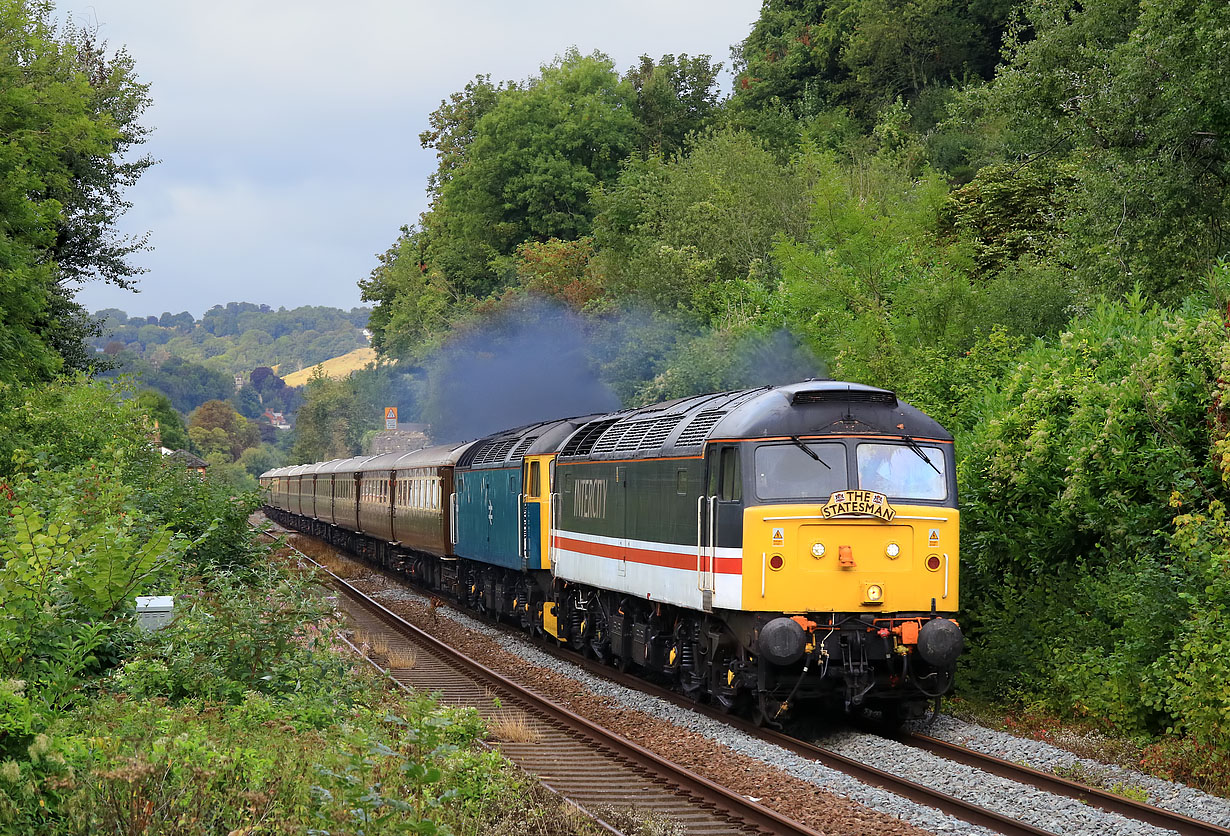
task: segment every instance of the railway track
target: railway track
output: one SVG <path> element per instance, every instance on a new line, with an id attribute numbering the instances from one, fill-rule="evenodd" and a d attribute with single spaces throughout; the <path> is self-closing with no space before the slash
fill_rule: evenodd
<path id="1" fill-rule="evenodd" d="M 651 811 L 675 821 L 690 836 L 716 836 L 727 834 L 780 834 L 784 836 L 823 836 L 818 832 L 707 779 L 605 729 L 466 656 L 403 619 L 307 555 L 300 554 L 327 575 L 346 600 L 346 610 L 356 627 L 370 635 L 383 634 L 394 652 L 413 655 L 414 665 L 388 671 L 397 682 L 425 693 L 437 693 L 442 704 L 475 708 L 497 729 L 501 723 L 516 722 L 522 742 L 502 741 L 495 746 L 514 763 L 537 777 L 549 789 L 575 804 L 611 830 L 601 819 L 603 808 L 629 807 L 637 811 Z"/>
<path id="2" fill-rule="evenodd" d="M 917 802 L 935 807 L 964 820 L 1004 834 L 1027 834 L 1055 836 L 1052 832 L 957 799 L 927 786 L 915 783 L 786 733 L 758 726 L 746 720 L 691 701 L 676 692 L 624 673 L 574 652 L 557 649 L 547 650 L 595 675 L 653 695 L 719 720 L 746 733 L 850 775 L 862 781 L 891 791 Z M 905 733 L 894 739 L 943 758 L 1055 795 L 1071 798 L 1097 808 L 1187 836 L 1230 836 L 1229 829 L 1039 770 L 920 733 Z"/>
<path id="3" fill-rule="evenodd" d="M 656 696 L 724 723 L 747 734 L 844 773 L 864 783 L 881 788 L 1005 836 L 1056 836 L 1055 832 L 1003 814 L 806 741 L 691 701 L 684 696 L 565 649 L 549 646 L 545 650 L 601 678 Z M 1230 836 L 1230 830 L 1093 787 L 921 734 L 906 734 L 897 740 L 935 755 L 1049 793 L 1078 800 L 1084 804 L 1188 836 Z M 787 830 L 778 825 L 767 828 L 770 833 L 814 832 L 807 829 Z M 494 676 L 501 676 L 471 661 L 466 662 Z M 404 577 L 388 575 L 402 585 L 408 584 Z M 391 612 L 391 617 L 416 630 Z M 526 766 L 529 771 L 543 774 L 530 766 Z M 383 611 L 382 604 L 371 602 Z"/>

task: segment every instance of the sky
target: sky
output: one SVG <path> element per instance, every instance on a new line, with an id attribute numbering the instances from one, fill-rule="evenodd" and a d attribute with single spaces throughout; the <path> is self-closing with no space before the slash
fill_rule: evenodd
<path id="1" fill-rule="evenodd" d="M 122 234 L 149 234 L 153 249 L 133 257 L 147 272 L 139 278 L 137 295 L 96 281 L 85 283 L 76 298 L 90 311 L 113 306 L 136 316 L 187 311 L 198 317 L 213 305 L 240 300 L 278 306 L 321 305 L 349 308 L 362 304 L 357 286 L 396 239 L 401 226 L 414 223 L 427 207 L 426 180 L 435 167 L 434 151 L 420 148 L 418 137 L 439 102 L 481 72 L 497 80 L 524 80 L 571 47 L 608 54 L 622 74 L 643 54 L 709 54 L 729 71 L 731 46 L 745 38 L 760 10 L 760 0 L 618 0 L 601 3 L 553 0 L 440 2 L 356 0 L 215 0 L 209 3 L 157 0 L 57 0 L 57 11 L 79 24 L 96 25 L 111 48 L 127 47 L 141 80 L 151 85 L 152 106 L 142 120 L 155 131 L 142 149 L 160 161 L 127 194 L 133 205 L 120 224 Z"/>

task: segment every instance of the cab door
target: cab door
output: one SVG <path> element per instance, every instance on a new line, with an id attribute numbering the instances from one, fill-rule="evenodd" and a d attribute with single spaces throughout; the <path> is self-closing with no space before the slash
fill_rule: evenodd
<path id="1" fill-rule="evenodd" d="M 701 605 L 707 611 L 712 610 L 717 576 L 719 549 L 742 546 L 742 472 L 739 446 L 728 444 L 710 445 L 706 450 L 705 489 L 698 498 L 697 517 L 697 588 L 701 594 Z"/>
<path id="2" fill-rule="evenodd" d="M 526 457 L 523 463 L 522 483 L 524 492 L 520 499 L 520 520 L 519 547 L 522 569 L 550 568 L 549 552 L 551 531 L 551 478 L 554 455 Z"/>

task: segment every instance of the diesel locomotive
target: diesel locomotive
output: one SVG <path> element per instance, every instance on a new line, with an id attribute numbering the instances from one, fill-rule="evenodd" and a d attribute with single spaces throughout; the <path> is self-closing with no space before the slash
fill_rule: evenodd
<path id="1" fill-rule="evenodd" d="M 668 679 L 687 695 L 770 722 L 805 705 L 878 710 L 893 718 L 917 717 L 949 690 L 963 640 L 957 621 L 959 536 L 952 436 L 932 419 L 886 390 L 851 383 L 811 380 L 795 384 L 690 397 L 636 409 L 536 423 L 458 445 L 280 468 L 261 475 L 268 517 L 343 547 L 488 614 L 616 664 Z"/>

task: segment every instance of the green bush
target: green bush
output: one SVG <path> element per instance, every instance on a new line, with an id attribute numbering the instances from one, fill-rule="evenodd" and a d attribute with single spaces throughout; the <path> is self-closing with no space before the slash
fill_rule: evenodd
<path id="1" fill-rule="evenodd" d="M 41 719 L 24 696 L 25 682 L 20 680 L 0 680 L 0 757 L 9 758 L 22 753 L 42 726 Z"/>
<path id="2" fill-rule="evenodd" d="M 76 700 L 86 679 L 108 668 L 122 653 L 131 636 L 132 599 L 172 574 L 184 549 L 185 541 L 143 516 L 132 506 L 131 491 L 119 479 L 117 465 L 107 469 L 94 462 L 62 471 L 34 470 L 32 474 L 19 473 L 7 482 L 0 503 L 0 645 L 0 675 L 27 681 L 31 698 L 50 709 Z"/>
<path id="3" fill-rule="evenodd" d="M 260 500 L 258 491 L 237 492 L 228 481 L 198 474 L 172 462 L 157 461 L 145 463 L 134 471 L 132 478 L 140 487 L 135 501 L 140 510 L 189 540 L 183 561 L 190 572 L 234 572 L 254 566 L 268 551 L 251 537 L 250 515 L 259 508 Z"/>
<path id="4" fill-rule="evenodd" d="M 313 580 L 271 567 L 238 575 L 214 575 L 192 581 L 176 596 L 176 617 L 170 625 L 148 636 L 114 677 L 113 686 L 137 697 L 165 697 L 172 700 L 197 699 L 239 704 L 252 692 L 272 695 L 292 695 L 317 682 L 345 682 L 345 664 L 336 656 L 321 652 L 329 643 L 328 627 L 333 621 L 333 611 L 312 587 Z M 332 693 L 329 699 L 340 698 L 340 693 Z"/>
<path id="5" fill-rule="evenodd" d="M 395 701 L 380 681 L 359 675 L 366 699 L 346 707 L 334 702 L 331 722 L 308 728 L 294 722 L 295 712 L 284 698 L 251 693 L 234 705 L 188 701 L 176 706 L 160 700 L 104 699 L 65 718 L 49 734 L 36 736 L 23 760 L 0 763 L 0 829 L 7 833 L 47 836 L 104 833 L 214 834 L 270 827 L 274 832 L 404 833 L 488 834 L 511 810 L 530 813 L 544 834 L 559 832 L 529 801 L 534 795 L 528 780 L 497 754 L 475 748 L 486 731 L 474 711 L 441 707 L 425 695 Z M 505 825 L 502 832 L 525 832 Z"/>
<path id="6" fill-rule="evenodd" d="M 1225 649 L 1230 588 L 1224 578 L 1230 534 L 1223 521 L 1227 490 L 1225 402 L 1230 346 L 1220 314 L 1193 300 L 1180 311 L 1159 310 L 1133 294 L 1120 303 L 1102 304 L 1053 343 L 1037 343 L 974 409 L 983 419 L 963 442 L 959 467 L 963 518 L 963 605 L 968 614 L 971 639 L 965 681 L 977 691 L 1003 697 L 1005 688 L 1025 698 L 1040 698 L 1058 710 L 1091 717 L 1128 732 L 1182 731 L 1228 742 Z"/>

